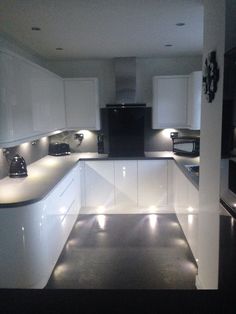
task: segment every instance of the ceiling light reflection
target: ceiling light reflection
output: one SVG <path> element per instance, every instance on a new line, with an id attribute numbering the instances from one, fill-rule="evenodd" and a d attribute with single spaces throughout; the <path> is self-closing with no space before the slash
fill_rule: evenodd
<path id="1" fill-rule="evenodd" d="M 54 272 L 54 276 L 57 278 L 61 276 L 62 275 L 67 271 L 68 267 L 66 264 L 60 264 L 62 265 L 58 265 L 55 269 Z"/>
<path id="2" fill-rule="evenodd" d="M 188 208 L 188 212 L 193 212 L 194 211 L 193 207 L 189 206 Z"/>
<path id="3" fill-rule="evenodd" d="M 151 229 L 155 229 L 157 225 L 157 215 L 153 214 L 150 214 L 149 217 L 149 222 Z"/>
<path id="4" fill-rule="evenodd" d="M 97 212 L 100 214 L 103 214 L 105 211 L 105 207 L 104 206 L 100 206 L 97 208 Z"/>
<path id="5" fill-rule="evenodd" d="M 191 215 L 188 215 L 188 224 L 191 225 L 193 224 L 193 219 L 194 219 L 193 215 L 189 214 Z"/>
<path id="6" fill-rule="evenodd" d="M 97 221 L 100 228 L 100 229 L 104 230 L 106 225 L 106 216 L 104 215 L 97 215 Z"/>

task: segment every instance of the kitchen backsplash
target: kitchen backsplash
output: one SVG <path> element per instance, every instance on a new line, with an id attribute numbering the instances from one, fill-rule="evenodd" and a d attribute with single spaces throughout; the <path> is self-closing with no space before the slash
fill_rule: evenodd
<path id="1" fill-rule="evenodd" d="M 0 179 L 8 175 L 11 160 L 14 155 L 17 154 L 22 155 L 25 160 L 27 165 L 47 155 L 48 153 L 49 138 L 48 137 L 44 137 L 40 139 L 35 141 L 24 143 L 18 146 L 9 148 L 6 149 L 5 154 L 3 149 L 0 149 Z"/>
<path id="2" fill-rule="evenodd" d="M 99 131 L 91 131 L 83 130 L 67 131 L 48 137 L 44 137 L 39 140 L 22 144 L 18 146 L 7 149 L 7 154 L 3 154 L 3 149 L 0 149 L 0 179 L 8 175 L 11 158 L 16 154 L 23 156 L 27 165 L 47 155 L 48 153 L 48 147 L 49 143 L 62 142 L 68 143 L 70 146 L 71 152 L 98 152 L 97 140 L 97 136 L 102 133 L 104 136 L 104 153 L 109 153 L 108 140 L 108 133 L 107 131 L 105 118 L 102 114 L 101 119 L 103 128 Z M 169 130 L 153 130 L 151 126 L 151 108 L 147 108 L 147 113 L 145 119 L 145 132 L 144 151 L 172 151 L 172 141 L 169 136 Z M 186 129 L 178 130 L 179 135 L 199 135 L 200 131 L 194 131 Z M 80 132 L 84 134 L 84 138 L 81 144 L 80 144 L 78 139 L 75 139 L 75 133 L 77 133 Z"/>
<path id="3" fill-rule="evenodd" d="M 107 124 L 105 120 L 105 115 L 101 114 L 101 123 L 102 127 L 101 131 L 82 131 L 84 130 L 68 131 L 54 135 L 50 137 L 50 142 L 64 142 L 69 144 L 72 152 L 98 152 L 97 141 L 97 137 L 100 133 L 104 135 L 104 153 L 109 153 L 108 140 L 108 135 Z M 170 130 L 153 130 L 151 124 L 152 119 L 151 114 L 151 108 L 147 108 L 145 118 L 145 127 L 144 150 L 147 151 L 172 151 L 172 141 L 169 136 Z M 191 130 L 185 129 L 178 130 L 180 136 L 183 135 L 192 135 L 190 136 L 200 135 L 200 131 Z M 75 133 L 84 133 L 84 139 L 80 145 L 79 142 L 75 137 Z"/>

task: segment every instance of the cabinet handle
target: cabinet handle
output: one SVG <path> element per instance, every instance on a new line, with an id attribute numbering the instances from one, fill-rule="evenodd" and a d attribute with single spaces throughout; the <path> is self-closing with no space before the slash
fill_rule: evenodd
<path id="1" fill-rule="evenodd" d="M 68 214 L 71 208 L 75 202 L 75 200 L 73 200 L 66 212 L 65 214 L 64 212 L 64 215 L 62 219 L 61 218 L 61 222 L 63 222 L 65 218 Z"/>
<path id="2" fill-rule="evenodd" d="M 60 195 L 61 198 L 63 195 L 68 189 L 72 183 L 73 183 L 74 179 L 72 179 L 69 184 L 68 184 L 64 190 Z"/>

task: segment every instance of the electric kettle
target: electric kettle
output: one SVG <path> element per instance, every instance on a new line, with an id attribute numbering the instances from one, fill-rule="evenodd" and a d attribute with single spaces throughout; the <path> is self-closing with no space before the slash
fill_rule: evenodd
<path id="1" fill-rule="evenodd" d="M 11 161 L 9 173 L 9 177 L 13 178 L 17 178 L 26 177 L 27 175 L 27 169 L 25 161 L 23 157 L 17 154 L 16 154 Z"/>

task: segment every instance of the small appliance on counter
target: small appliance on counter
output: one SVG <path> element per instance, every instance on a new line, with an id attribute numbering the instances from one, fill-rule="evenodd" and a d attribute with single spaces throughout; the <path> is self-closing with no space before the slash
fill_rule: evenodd
<path id="1" fill-rule="evenodd" d="M 200 137 L 194 136 L 195 137 L 187 136 L 183 136 L 179 137 L 177 136 L 173 136 L 172 138 L 173 148 L 173 152 L 178 155 L 186 156 L 190 156 L 194 157 L 199 156 L 200 144 Z"/>
<path id="2" fill-rule="evenodd" d="M 97 135 L 97 140 L 98 154 L 104 154 L 104 134 L 101 133 Z"/>
<path id="3" fill-rule="evenodd" d="M 23 157 L 17 154 L 16 154 L 11 161 L 9 173 L 9 177 L 14 178 L 20 178 L 25 177 L 29 174 L 27 174 L 27 170 L 26 163 Z"/>
<path id="4" fill-rule="evenodd" d="M 70 148 L 69 144 L 65 143 L 50 143 L 49 146 L 49 155 L 56 156 L 62 156 L 69 155 L 70 153 Z"/>

